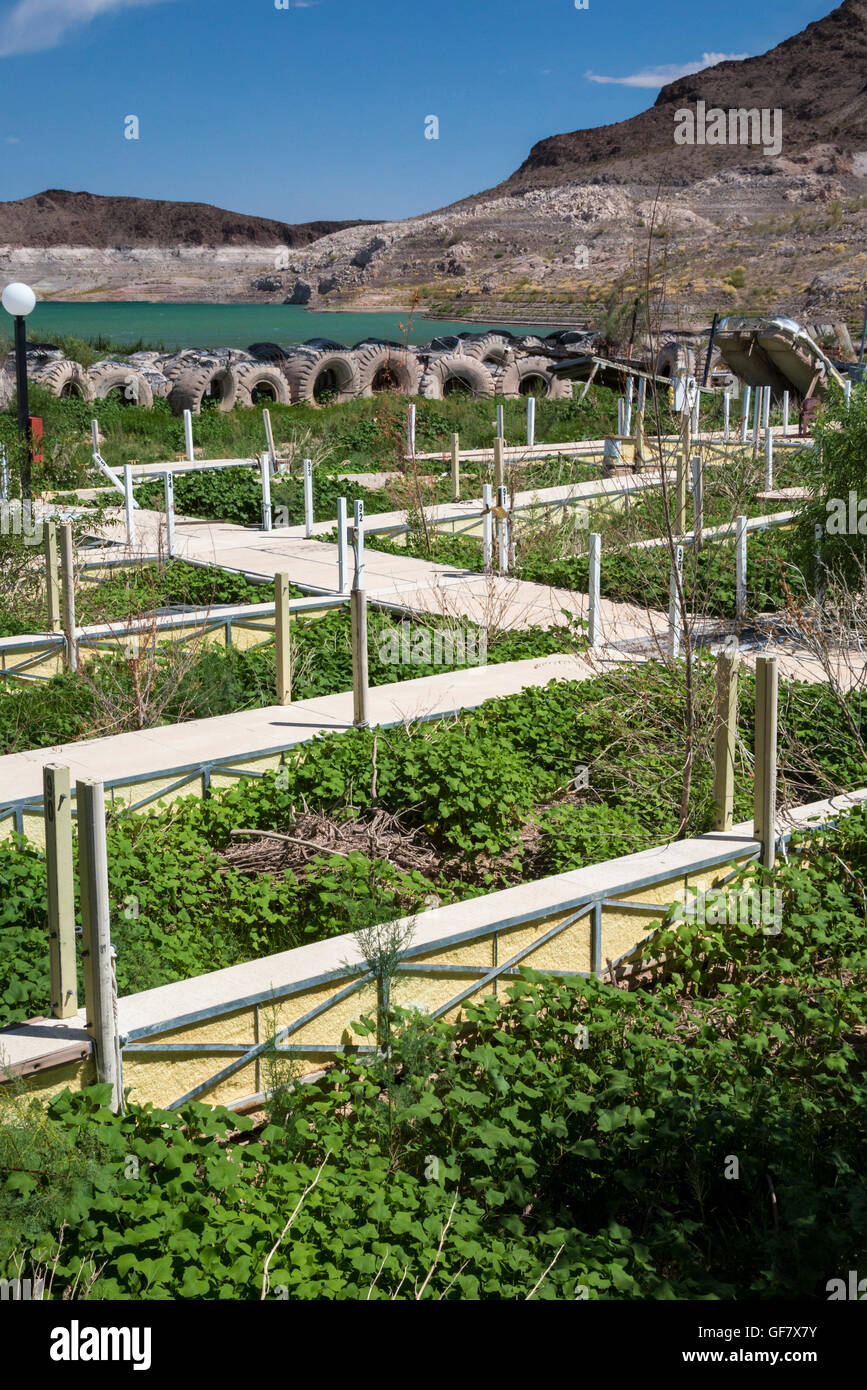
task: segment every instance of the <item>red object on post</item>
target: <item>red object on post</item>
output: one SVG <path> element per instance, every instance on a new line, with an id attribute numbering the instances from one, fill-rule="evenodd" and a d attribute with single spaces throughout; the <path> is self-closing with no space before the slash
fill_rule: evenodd
<path id="1" fill-rule="evenodd" d="M 44 451 L 42 446 L 43 434 L 43 419 L 40 417 L 29 417 L 30 423 L 31 439 L 32 443 L 31 456 L 34 462 L 40 463 L 44 463 Z"/>

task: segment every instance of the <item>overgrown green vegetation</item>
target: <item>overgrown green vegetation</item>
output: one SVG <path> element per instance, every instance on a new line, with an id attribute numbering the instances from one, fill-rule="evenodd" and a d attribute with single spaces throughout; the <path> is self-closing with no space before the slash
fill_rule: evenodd
<path id="1" fill-rule="evenodd" d="M 828 1282 L 862 1266 L 867 1252 L 866 1160 L 856 1117 L 867 1103 L 863 1041 L 867 1019 L 867 962 L 864 951 L 867 815 L 859 809 L 816 837 L 799 837 L 773 880 L 783 899 L 783 930 L 774 937 L 751 925 L 663 928 L 645 950 L 650 960 L 666 955 L 666 969 L 628 991 L 595 981 L 525 975 L 501 997 L 465 1005 L 467 1023 L 455 1026 L 396 1012 L 390 1055 L 340 1059 L 319 1082 L 282 1092 L 265 1122 L 192 1103 L 174 1114 L 132 1104 L 121 1118 L 107 1110 L 107 1087 L 57 1098 L 48 1108 L 14 1095 L 0 1102 L 0 1272 L 28 1277 L 54 1264 L 53 1299 L 77 1283 L 85 1296 L 122 1299 L 710 1299 L 828 1299 Z"/>
<path id="2" fill-rule="evenodd" d="M 207 800 L 185 799 L 158 814 L 118 814 L 109 825 L 109 862 L 119 982 L 123 992 L 144 988 L 352 929 L 354 905 L 360 896 L 380 918 L 416 910 L 433 892 L 443 902 L 644 849 L 677 836 L 683 768 L 684 693 L 677 671 L 650 665 L 585 682 L 559 682 L 493 701 L 442 724 L 326 735 L 288 754 L 282 774 L 213 793 Z M 860 735 L 853 736 L 829 687 L 782 683 L 780 708 L 781 794 L 790 802 L 803 802 L 866 783 L 867 696 L 851 696 L 845 708 Z M 321 857 L 310 882 L 265 871 L 246 876 L 222 860 L 236 830 L 291 832 L 302 809 L 338 825 L 366 821 L 383 810 L 430 852 L 424 873 L 399 876 L 381 859 Z M 45 1012 L 47 980 L 44 865 L 38 850 L 0 841 L 0 1024 Z M 701 754 L 693 777 L 690 813 L 683 833 L 704 833 L 712 827 L 712 724 L 708 718 L 699 731 Z M 753 684 L 743 677 L 735 804 L 735 822 L 750 818 L 752 803 Z M 703 703 L 711 710 L 713 667 L 707 663 L 695 672 Z"/>

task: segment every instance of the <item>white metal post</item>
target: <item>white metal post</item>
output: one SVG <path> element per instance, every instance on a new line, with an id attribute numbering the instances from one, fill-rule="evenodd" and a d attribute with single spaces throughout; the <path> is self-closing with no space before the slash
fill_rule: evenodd
<path id="1" fill-rule="evenodd" d="M 10 478 L 7 448 L 5 444 L 0 444 L 0 501 L 4 501 L 9 499 L 10 487 Z"/>
<path id="2" fill-rule="evenodd" d="M 695 402 L 692 408 L 691 419 L 691 428 L 693 435 L 697 435 L 700 430 L 700 415 L 701 393 L 700 388 L 697 392 Z"/>
<path id="3" fill-rule="evenodd" d="M 452 433 L 451 456 L 451 479 L 452 501 L 457 503 L 460 499 L 460 437 L 458 433 Z"/>
<path id="4" fill-rule="evenodd" d="M 729 391 L 725 391 L 723 400 L 724 414 L 723 430 L 724 434 L 724 441 L 728 443 L 730 432 L 730 418 L 731 396 Z"/>
<path id="5" fill-rule="evenodd" d="M 589 538 L 588 614 L 588 641 L 591 648 L 599 647 L 600 643 L 601 556 L 601 533 L 590 533 Z"/>
<path id="6" fill-rule="evenodd" d="M 354 505 L 354 570 L 353 589 L 364 589 L 365 585 L 364 510 L 364 500 L 355 500 Z"/>
<path id="7" fill-rule="evenodd" d="M 625 409 L 625 401 L 623 397 L 617 397 L 617 432 L 618 436 L 624 436 Z"/>
<path id="8" fill-rule="evenodd" d="M 632 377 L 628 377 L 624 414 L 624 427 L 623 434 L 630 437 L 632 430 L 633 399 L 634 397 L 634 382 Z"/>
<path id="9" fill-rule="evenodd" d="M 751 395 L 751 387 L 745 386 L 743 393 L 740 442 L 746 442 L 747 438 Z"/>
<path id="10" fill-rule="evenodd" d="M 790 404 L 790 394 L 788 390 L 783 393 L 783 435 L 787 437 L 789 430 Z"/>
<path id="11" fill-rule="evenodd" d="M 266 440 L 270 467 L 272 472 L 277 472 L 276 452 L 270 415 L 270 411 L 265 407 L 263 410 L 263 422 L 265 430 Z"/>
<path id="12" fill-rule="evenodd" d="M 704 485 L 704 474 L 702 457 L 697 455 L 692 458 L 693 489 L 694 532 L 699 540 L 703 529 Z"/>
<path id="13" fill-rule="evenodd" d="M 416 406 L 411 402 L 408 409 L 407 430 L 407 451 L 410 457 L 414 460 L 416 452 Z"/>
<path id="14" fill-rule="evenodd" d="M 747 581 L 747 519 L 745 515 L 740 515 L 735 518 L 736 560 L 736 617 L 740 622 L 744 619 L 746 611 Z"/>
<path id="15" fill-rule="evenodd" d="M 483 519 L 483 565 L 485 573 L 490 573 L 492 569 L 493 557 L 492 494 L 492 484 L 485 483 L 482 487 Z"/>
<path id="16" fill-rule="evenodd" d="M 136 539 L 135 528 L 135 507 L 133 489 L 132 466 L 125 463 L 123 467 L 127 544 L 131 549 L 135 544 Z"/>
<path id="17" fill-rule="evenodd" d="M 314 522 L 313 486 L 313 465 L 312 460 L 306 458 L 303 462 L 303 490 L 305 525 L 305 538 L 311 538 Z"/>
<path id="18" fill-rule="evenodd" d="M 44 531 L 44 539 L 46 566 L 46 605 L 49 631 L 53 633 L 62 632 L 61 613 L 61 595 L 56 522 L 47 520 Z"/>
<path id="19" fill-rule="evenodd" d="M 504 405 L 501 403 L 496 405 L 496 436 L 501 439 L 505 438 L 504 431 Z"/>
<path id="20" fill-rule="evenodd" d="M 265 451 L 260 457 L 261 482 L 262 490 L 262 529 L 266 532 L 271 532 L 273 523 L 271 495 L 270 456 Z"/>
<path id="21" fill-rule="evenodd" d="M 61 569 L 63 584 L 63 608 L 64 612 L 63 625 L 66 641 L 66 668 L 75 672 L 78 668 L 78 650 L 77 643 L 73 538 L 71 523 L 64 523 L 61 527 Z"/>
<path id="22" fill-rule="evenodd" d="M 670 578 L 669 613 L 669 648 L 672 659 L 676 659 L 680 656 L 681 642 L 681 614 L 678 590 L 679 586 L 678 581 L 682 581 L 683 559 L 683 545 L 676 545 Z"/>
<path id="23" fill-rule="evenodd" d="M 505 485 L 497 487 L 497 510 L 504 514 L 499 516 L 497 529 L 498 535 L 499 569 L 501 574 L 508 574 L 509 542 L 509 522 L 506 514 L 508 505 L 508 494 Z"/>
<path id="24" fill-rule="evenodd" d="M 764 432 L 767 432 L 770 428 L 771 390 L 771 386 L 764 388 L 763 415 L 762 420 Z"/>
<path id="25" fill-rule="evenodd" d="M 764 388 L 757 388 L 754 401 L 752 434 L 753 440 L 753 449 L 754 455 L 757 450 L 761 420 L 761 414 L 763 398 L 762 392 Z"/>
<path id="26" fill-rule="evenodd" d="M 192 422 L 192 414 L 190 410 L 186 409 L 183 414 L 186 451 L 187 460 L 190 462 L 195 462 Z"/>
<path id="27" fill-rule="evenodd" d="M 82 957 L 84 966 L 86 1026 L 95 1044 L 97 1081 L 112 1086 L 112 1109 L 117 1110 L 122 1100 L 117 1029 L 114 1003 L 112 949 L 110 938 L 110 907 L 105 818 L 104 786 L 102 782 L 88 779 L 76 783 L 82 927 Z"/>
<path id="28" fill-rule="evenodd" d="M 639 413 L 643 413 L 645 409 L 647 384 L 647 379 L 644 377 L 640 377 L 638 384 L 637 409 Z"/>
<path id="29" fill-rule="evenodd" d="M 527 445 L 532 448 L 535 443 L 536 415 L 536 398 L 532 395 L 527 396 Z"/>
<path id="30" fill-rule="evenodd" d="M 847 410 L 851 403 L 852 383 L 851 379 L 847 377 L 844 382 L 844 390 Z"/>
<path id="31" fill-rule="evenodd" d="M 772 429 L 768 428 L 765 434 L 765 486 L 766 490 L 771 490 L 774 485 L 774 438 Z"/>
<path id="32" fill-rule="evenodd" d="M 367 601 L 364 572 L 364 502 L 357 499 L 354 504 L 354 532 L 355 568 L 353 586 L 350 599 L 351 635 L 353 673 L 354 722 L 357 727 L 368 727 L 368 651 L 367 628 Z"/>
<path id="33" fill-rule="evenodd" d="M 338 558 L 338 591 L 341 595 L 347 592 L 348 562 L 347 507 L 347 501 L 346 497 L 339 497 L 337 503 Z"/>
<path id="34" fill-rule="evenodd" d="M 175 548 L 174 486 L 173 472 L 167 470 L 164 474 L 164 484 L 167 542 L 168 557 L 173 559 Z"/>

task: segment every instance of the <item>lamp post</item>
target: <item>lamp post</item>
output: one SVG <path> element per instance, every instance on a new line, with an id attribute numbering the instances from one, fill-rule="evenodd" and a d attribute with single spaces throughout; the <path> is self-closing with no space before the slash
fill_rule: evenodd
<path id="1" fill-rule="evenodd" d="M 31 492 L 30 423 L 26 355 L 26 330 L 25 319 L 35 307 L 36 295 L 30 287 L 20 282 L 14 282 L 7 285 L 2 293 L 2 307 L 15 319 L 15 343 L 18 429 L 19 435 L 26 443 L 21 469 L 22 496 L 29 499 Z"/>

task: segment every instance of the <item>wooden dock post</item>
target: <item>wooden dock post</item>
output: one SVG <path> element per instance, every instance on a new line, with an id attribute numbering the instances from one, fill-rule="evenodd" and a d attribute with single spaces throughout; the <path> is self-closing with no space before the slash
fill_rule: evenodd
<path id="1" fill-rule="evenodd" d="M 276 679 L 276 701 L 278 705 L 284 706 L 291 703 L 292 693 L 291 649 L 291 637 L 289 595 L 290 582 L 288 572 L 277 572 L 274 577 L 275 605 Z"/>
<path id="2" fill-rule="evenodd" d="M 754 836 L 761 844 L 761 864 L 767 870 L 773 869 L 776 856 L 776 795 L 777 773 L 778 699 L 778 670 L 776 657 L 758 657 L 756 663 L 754 807 Z"/>
<path id="3" fill-rule="evenodd" d="M 714 744 L 714 774 L 713 795 L 715 811 L 714 829 L 718 831 L 730 831 L 733 823 L 734 791 L 734 764 L 737 734 L 739 653 L 719 653 L 716 662 L 716 688 Z"/>
<path id="4" fill-rule="evenodd" d="M 505 484 L 504 447 L 504 441 L 502 437 L 496 437 L 494 444 L 494 486 L 498 489 Z"/>
<path id="5" fill-rule="evenodd" d="M 368 708 L 369 682 L 368 665 L 367 597 L 365 589 L 364 566 L 364 502 L 357 499 L 354 504 L 354 533 L 355 569 L 353 587 L 350 596 L 354 718 L 354 724 L 358 727 L 369 727 Z"/>
<path id="6" fill-rule="evenodd" d="M 72 529 L 71 523 L 62 523 L 61 528 L 61 569 L 63 584 L 63 628 L 66 638 L 65 664 L 68 670 L 75 672 L 78 668 L 78 651 L 76 633 L 74 556 Z"/>
<path id="7" fill-rule="evenodd" d="M 95 1044 L 97 1082 L 112 1086 L 112 1110 L 118 1110 L 122 1099 L 117 1028 L 114 995 L 105 817 L 104 784 L 87 778 L 76 782 L 82 925 L 82 955 L 84 968 L 86 1027 Z"/>
<path id="8" fill-rule="evenodd" d="M 70 770 L 66 767 L 48 763 L 43 769 L 43 800 L 45 820 L 51 1016 L 57 1018 L 70 1018 L 78 1012 L 75 935 L 75 909 Z"/>
<path id="9" fill-rule="evenodd" d="M 600 627 L 601 548 L 602 542 L 601 533 L 590 533 L 589 538 L 588 614 L 588 641 L 591 648 L 600 646 Z"/>
<path id="10" fill-rule="evenodd" d="M 53 633 L 62 631 L 59 567 L 56 523 L 48 520 L 45 524 L 44 540 L 46 567 L 46 599 L 48 630 Z"/>
<path id="11" fill-rule="evenodd" d="M 458 433 L 453 433 L 451 443 L 451 479 L 452 501 L 457 503 L 460 499 L 460 437 Z"/>

